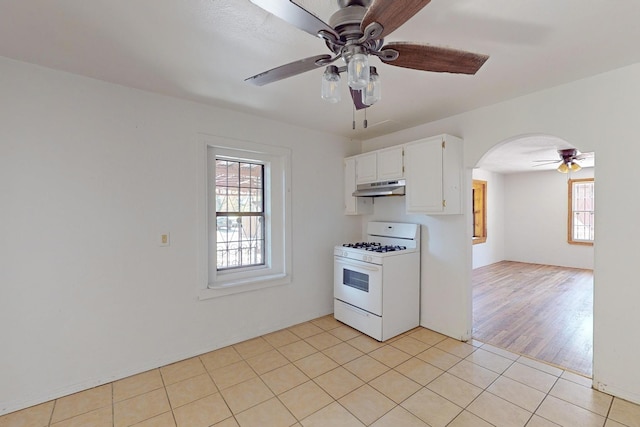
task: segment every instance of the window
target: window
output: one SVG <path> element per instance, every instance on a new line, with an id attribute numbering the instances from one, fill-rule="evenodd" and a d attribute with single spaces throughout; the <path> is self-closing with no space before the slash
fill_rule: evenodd
<path id="1" fill-rule="evenodd" d="M 218 270 L 251 266 L 264 265 L 265 260 L 264 215 L 264 165 L 262 164 L 224 159 L 215 159 L 215 168 L 216 228 L 217 258 L 216 266 Z"/>
<path id="2" fill-rule="evenodd" d="M 594 239 L 595 194 L 594 181 L 593 177 L 586 179 L 570 179 L 568 182 L 568 208 L 568 242 L 571 244 L 576 244 L 593 245 Z"/>
<path id="3" fill-rule="evenodd" d="M 291 206 L 289 185 L 291 152 L 285 148 L 200 134 L 199 143 L 199 194 L 202 201 L 199 213 L 199 298 L 205 299 L 289 283 L 291 275 Z"/>
<path id="4" fill-rule="evenodd" d="M 473 180 L 472 193 L 473 226 L 473 244 L 484 243 L 486 242 L 487 235 L 486 224 L 486 197 L 487 181 Z"/>

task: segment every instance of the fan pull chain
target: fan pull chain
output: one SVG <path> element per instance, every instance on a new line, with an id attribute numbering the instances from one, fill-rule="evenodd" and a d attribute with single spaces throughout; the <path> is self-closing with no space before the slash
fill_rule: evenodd
<path id="1" fill-rule="evenodd" d="M 368 125 L 367 116 L 367 110 L 365 107 L 364 112 L 365 119 L 364 117 L 363 127 L 366 129 Z"/>
<path id="2" fill-rule="evenodd" d="M 355 105 L 352 104 L 352 129 L 354 130 L 356 129 L 355 114 Z"/>

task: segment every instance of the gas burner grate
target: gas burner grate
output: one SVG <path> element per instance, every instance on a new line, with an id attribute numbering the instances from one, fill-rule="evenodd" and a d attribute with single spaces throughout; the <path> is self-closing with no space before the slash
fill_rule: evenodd
<path id="1" fill-rule="evenodd" d="M 397 251 L 406 250 L 406 246 L 394 245 L 380 245 L 374 247 L 366 248 L 366 250 L 380 253 L 393 252 Z"/>
<path id="2" fill-rule="evenodd" d="M 374 242 L 359 242 L 355 243 L 348 243 L 341 245 L 344 247 L 364 250 L 372 252 L 383 253 L 399 251 L 407 249 L 406 246 L 394 245 L 384 245 L 380 243 Z"/>
<path id="3" fill-rule="evenodd" d="M 370 250 L 369 248 L 381 247 L 381 243 L 369 242 L 357 242 L 355 243 L 349 243 L 343 244 L 343 247 L 361 249 Z"/>

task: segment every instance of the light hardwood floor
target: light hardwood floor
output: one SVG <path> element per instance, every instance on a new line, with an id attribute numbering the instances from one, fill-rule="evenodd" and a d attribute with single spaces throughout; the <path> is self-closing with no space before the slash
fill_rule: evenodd
<path id="1" fill-rule="evenodd" d="M 593 314 L 593 271 L 589 270 L 505 261 L 473 270 L 473 338 L 486 343 L 559 366 L 587 376 L 592 376 Z"/>

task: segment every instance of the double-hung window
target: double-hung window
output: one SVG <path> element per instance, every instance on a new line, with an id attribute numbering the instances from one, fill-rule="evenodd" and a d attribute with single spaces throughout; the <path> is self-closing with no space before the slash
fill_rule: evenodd
<path id="1" fill-rule="evenodd" d="M 240 268 L 252 266 L 263 266 L 265 262 L 265 240 L 264 225 L 265 221 L 264 202 L 264 165 L 259 163 L 221 158 L 215 159 L 216 245 L 216 265 L 218 271 L 235 268 Z"/>
<path id="2" fill-rule="evenodd" d="M 290 150 L 286 148 L 201 134 L 199 139 L 200 149 L 201 188 L 199 193 L 204 202 L 200 211 L 200 261 L 199 278 L 200 298 L 204 299 L 289 283 L 291 275 L 291 251 Z"/>
<path id="3" fill-rule="evenodd" d="M 576 244 L 593 245 L 595 234 L 594 225 L 595 227 L 595 187 L 593 178 L 585 179 L 570 179 L 568 182 L 568 189 L 569 193 L 568 202 L 569 207 L 568 212 L 568 242 L 571 244 Z"/>

